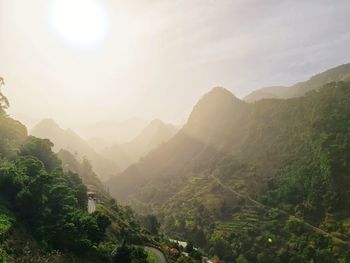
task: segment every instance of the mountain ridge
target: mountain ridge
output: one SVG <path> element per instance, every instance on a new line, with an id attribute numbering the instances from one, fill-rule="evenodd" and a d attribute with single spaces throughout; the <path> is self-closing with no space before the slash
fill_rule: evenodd
<path id="1" fill-rule="evenodd" d="M 57 152 L 62 149 L 67 150 L 73 153 L 77 153 L 80 158 L 86 157 L 91 161 L 94 168 L 100 178 L 106 180 L 110 176 L 117 172 L 119 170 L 114 163 L 99 154 L 83 139 L 71 129 L 63 129 L 52 119 L 43 119 L 36 125 L 30 130 L 30 134 L 37 136 L 37 137 L 49 139 L 54 143 L 53 151 Z"/>
<path id="2" fill-rule="evenodd" d="M 130 141 L 126 143 L 120 144 L 116 144 L 110 147 L 105 149 L 102 153 L 105 157 L 115 161 L 122 171 L 123 170 L 151 151 L 159 145 L 169 140 L 177 132 L 177 128 L 174 125 L 165 123 L 159 119 L 154 119 L 134 138 Z"/>
<path id="3" fill-rule="evenodd" d="M 132 165 L 123 172 L 125 182 L 130 182 L 132 176 L 135 176 L 134 189 L 147 182 L 141 179 L 141 174 L 153 174 L 151 181 L 157 179 L 162 172 L 169 174 L 177 174 L 184 170 L 188 169 L 194 165 L 193 160 L 203 158 L 208 161 L 204 166 L 210 166 L 212 161 L 210 161 L 212 155 L 216 156 L 221 155 L 227 150 L 227 140 L 221 142 L 221 138 L 227 136 L 227 130 L 223 128 L 227 126 L 230 127 L 246 113 L 248 104 L 234 96 L 231 92 L 226 89 L 219 87 L 215 87 L 203 96 L 193 108 L 193 110 L 189 117 L 188 121 L 178 133 L 165 144 L 158 147 L 138 162 L 142 167 L 135 169 L 137 164 Z M 127 188 L 120 184 L 116 178 L 121 178 L 117 175 L 109 181 L 110 188 L 111 192 L 125 193 L 129 192 Z M 175 169 L 171 169 L 163 170 L 167 165 L 171 165 L 171 163 L 182 163 Z M 150 170 L 148 166 L 142 166 L 148 162 L 153 163 L 155 166 L 157 162 L 157 167 L 154 171 Z M 227 113 L 232 114 L 230 119 L 215 115 Z M 117 198 L 125 201 L 125 196 L 117 194 Z M 162 158 L 166 158 L 166 162 L 155 161 Z M 171 191 L 163 192 L 165 196 L 169 195 Z M 214 121 L 212 125 L 206 125 L 206 123 Z M 131 170 L 131 176 L 127 175 Z"/>
<path id="4" fill-rule="evenodd" d="M 287 259 L 298 255 L 288 248 L 292 245 L 289 240 L 318 239 L 310 229 L 299 232 L 292 230 L 293 224 L 298 224 L 279 211 L 287 211 L 291 214 L 297 213 L 299 217 L 321 229 L 340 231 L 342 240 L 350 240 L 350 234 L 343 229 L 350 214 L 343 201 L 348 199 L 346 188 L 350 183 L 346 176 L 349 144 L 345 143 L 345 138 L 349 138 L 347 126 L 350 122 L 347 112 L 350 104 L 350 83 L 337 82 L 326 85 L 302 97 L 286 99 L 265 99 L 252 104 L 238 100 L 231 93 L 218 89 L 204 95 L 195 106 L 187 122 L 179 132 L 166 143 L 160 146 L 116 177 L 111 178 L 108 183 L 111 193 L 119 200 L 130 205 L 140 213 L 155 213 L 163 224 L 163 230 L 172 235 L 177 235 L 209 250 L 217 251 L 215 236 L 224 236 L 226 252 L 220 250 L 217 255 L 229 261 L 238 257 L 244 250 L 234 247 L 237 242 L 243 242 L 244 246 L 250 247 L 251 254 L 245 254 L 251 263 L 256 261 L 253 255 L 261 254 L 276 260 L 277 248 L 286 250 Z M 265 252 L 263 243 L 257 241 L 267 237 L 254 229 L 267 232 L 279 241 L 275 248 Z M 266 208 L 254 207 L 241 196 L 234 195 L 233 192 L 243 193 L 265 204 Z M 231 225 L 244 225 L 222 233 L 222 227 L 231 227 Z M 336 218 L 342 227 L 336 227 L 328 217 Z M 329 257 L 342 257 L 344 251 Z M 253 216 L 253 221 L 244 222 Z M 228 191 L 223 185 L 233 190 Z"/>
<path id="5" fill-rule="evenodd" d="M 278 98 L 285 99 L 295 97 L 299 97 L 304 95 L 308 92 L 319 88 L 331 82 L 340 81 L 350 81 L 350 63 L 346 63 L 332 68 L 312 76 L 307 80 L 299 82 L 289 87 L 283 86 L 263 87 L 265 88 L 258 89 L 252 92 L 242 99 L 248 102 L 255 102 L 262 99 L 271 98 Z"/>

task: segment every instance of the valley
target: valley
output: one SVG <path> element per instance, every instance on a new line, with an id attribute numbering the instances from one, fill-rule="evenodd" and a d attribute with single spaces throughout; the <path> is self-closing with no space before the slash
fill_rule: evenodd
<path id="1" fill-rule="evenodd" d="M 0 263 L 350 263 L 350 19 L 350 1 L 296 1 L 252 0 L 218 1 L 154 0 L 150 1 L 70 0 L 0 0 Z"/>
<path id="2" fill-rule="evenodd" d="M 285 229 L 291 225 L 296 225 L 306 231 L 308 237 L 324 238 L 336 246 L 347 247 L 349 240 L 343 227 L 330 227 L 330 218 L 345 225 L 348 217 L 345 206 L 339 206 L 339 202 L 345 198 L 340 196 L 347 193 L 346 177 L 338 178 L 343 186 L 327 184 L 318 173 L 322 174 L 323 158 L 327 158 L 328 165 L 329 177 L 337 165 L 337 160 L 328 152 L 334 150 L 326 146 L 341 147 L 335 140 L 346 137 L 348 116 L 340 112 L 347 113 L 348 83 L 336 82 L 329 84 L 302 97 L 285 100 L 275 99 L 265 99 L 249 105 L 222 88 L 215 88 L 203 97 L 194 108 L 186 124 L 169 142 L 161 146 L 114 178 L 109 183 L 111 192 L 118 200 L 131 205 L 138 213 L 155 213 L 161 221 L 163 231 L 173 237 L 192 241 L 195 245 L 205 249 L 229 262 L 240 256 L 243 250 L 235 245 L 240 242 L 251 242 L 255 244 L 251 255 L 261 254 L 275 261 L 279 250 L 285 250 L 284 257 L 295 257 L 296 253 L 285 238 L 291 235 L 298 239 L 304 236 Z M 280 241 L 273 249 L 263 252 L 265 235 L 273 236 Z M 327 194 L 339 196 L 335 204 L 323 207 Z M 261 242 L 250 240 L 242 241 L 242 236 L 247 235 L 243 230 L 261 239 Z M 243 226 L 239 235 L 225 226 Z M 326 144 L 319 144 L 322 137 L 331 140 Z M 320 202 L 312 201 L 315 194 Z M 346 156 L 344 151 L 337 156 Z M 266 222 L 259 226 L 257 222 Z M 328 111 L 331 104 L 332 112 Z M 320 155 L 324 150 L 326 155 Z M 255 260 L 249 257 L 248 261 Z M 332 116 L 338 116 L 335 120 Z"/>
<path id="3" fill-rule="evenodd" d="M 54 142 L 53 147 L 66 173 L 77 173 L 90 192 L 97 193 L 98 203 L 89 200 L 89 214 L 102 210 L 112 220 L 118 220 L 118 215 L 111 211 L 114 200 L 121 204 L 130 206 L 135 212 L 136 219 L 154 235 L 162 234 L 161 248 L 172 258 L 179 252 L 166 252 L 166 246 L 181 251 L 171 238 L 188 241 L 201 250 L 191 255 L 193 259 L 204 257 L 217 257 L 230 263 L 235 259 L 264 262 L 263 258 L 273 262 L 282 259 L 305 260 L 327 256 L 329 260 L 345 258 L 350 239 L 347 233 L 347 221 L 350 216 L 344 203 L 340 205 L 339 200 L 346 200 L 349 182 L 345 176 L 348 166 L 338 166 L 340 161 L 347 163 L 346 143 L 348 122 L 349 92 L 349 82 L 343 82 L 345 64 L 310 79 L 326 79 L 322 87 L 316 87 L 305 95 L 288 99 L 262 99 L 251 104 L 239 99 L 226 89 L 217 87 L 204 95 L 194 107 L 185 125 L 178 130 L 174 125 L 166 124 L 159 120 L 151 121 L 135 138 L 124 144 L 117 144 L 102 151 L 95 149 L 71 130 L 63 130 L 52 120 L 43 120 L 30 132 L 41 138 L 48 138 Z M 311 254 L 300 254 L 293 245 L 303 241 L 301 249 L 312 250 Z M 95 168 L 96 161 L 112 174 L 108 177 Z M 152 251 L 159 262 L 165 261 L 158 250 L 148 249 Z M 102 162 L 109 163 L 119 170 L 112 170 Z M 318 247 L 313 246 L 320 240 L 324 243 Z M 331 73 L 334 78 L 322 77 Z M 334 159 L 340 156 L 346 159 Z"/>

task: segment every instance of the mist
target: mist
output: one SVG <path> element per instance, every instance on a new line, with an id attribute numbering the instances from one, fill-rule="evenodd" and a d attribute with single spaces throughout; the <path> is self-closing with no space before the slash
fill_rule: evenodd
<path id="1" fill-rule="evenodd" d="M 102 122 L 122 122 L 136 117 L 148 121 L 157 118 L 177 124 L 184 124 L 199 96 L 216 86 L 223 86 L 241 98 L 258 88 L 274 85 L 290 85 L 334 66 L 345 63 L 350 59 L 348 44 L 350 40 L 350 7 L 347 1 L 260 1 L 159 1 L 130 1 L 126 3 L 118 1 L 100 1 L 94 6 L 94 1 L 87 1 L 84 8 L 83 1 L 75 1 L 70 9 L 63 9 L 66 1 L 44 0 L 23 1 L 19 0 L 0 0 L 0 71 L 6 82 L 4 90 L 11 102 L 10 113 L 31 127 L 42 118 L 53 118 L 64 127 L 81 131 L 91 137 L 87 127 Z"/>
<path id="2" fill-rule="evenodd" d="M 195 263 L 350 262 L 350 15 L 350 0 L 285 0 L 128 0 L 0 0 L 0 262 L 181 263 Z"/>

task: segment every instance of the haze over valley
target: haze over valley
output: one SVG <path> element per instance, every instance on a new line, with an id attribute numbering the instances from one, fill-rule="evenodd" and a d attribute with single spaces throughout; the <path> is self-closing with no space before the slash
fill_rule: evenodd
<path id="1" fill-rule="evenodd" d="M 307 263 L 350 262 L 350 80 L 350 5 L 348 1 L 240 1 L 172 1 L 52 0 L 42 1 L 0 0 L 0 262 L 115 263 Z"/>

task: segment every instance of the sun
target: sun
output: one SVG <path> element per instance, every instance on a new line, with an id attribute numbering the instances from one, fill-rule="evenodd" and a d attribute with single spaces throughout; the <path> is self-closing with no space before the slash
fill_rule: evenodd
<path id="1" fill-rule="evenodd" d="M 108 29 L 108 16 L 105 8 L 101 1 L 95 0 L 51 0 L 50 9 L 50 17 L 49 17 L 52 27 L 65 43 L 80 48 L 95 48 L 101 45 L 106 36 Z"/>

